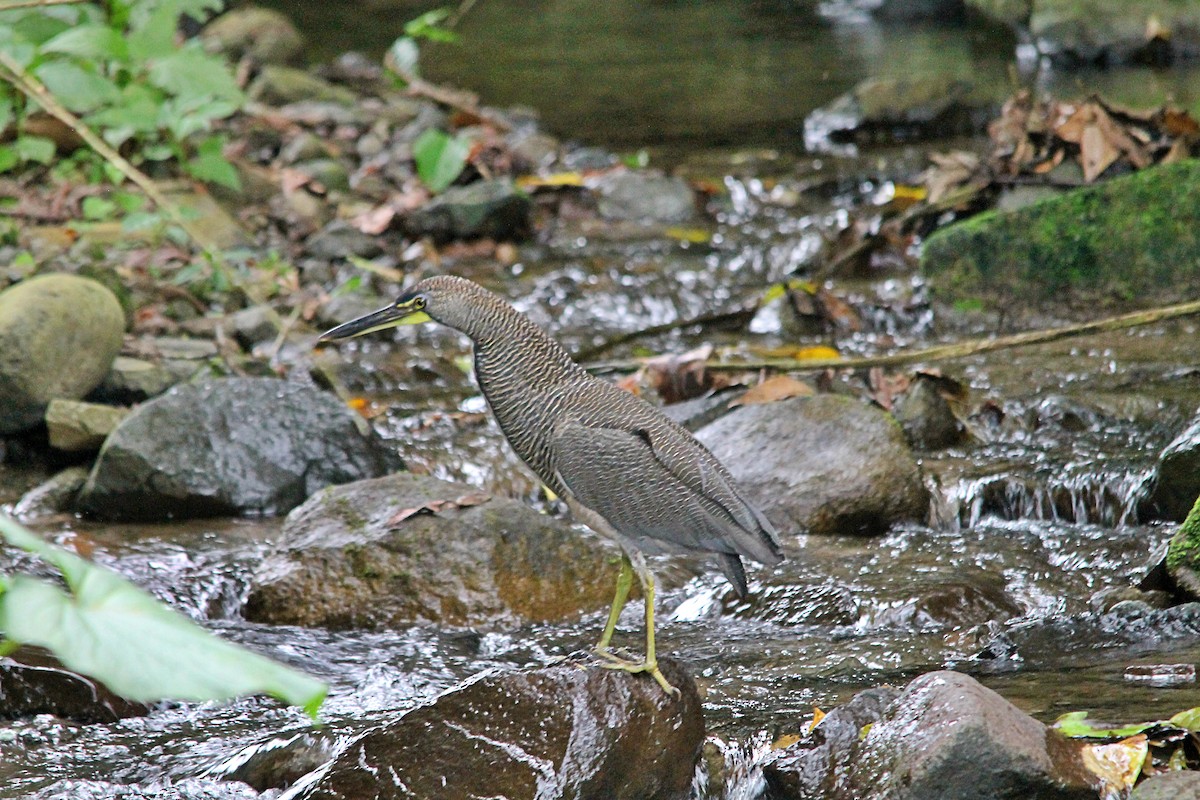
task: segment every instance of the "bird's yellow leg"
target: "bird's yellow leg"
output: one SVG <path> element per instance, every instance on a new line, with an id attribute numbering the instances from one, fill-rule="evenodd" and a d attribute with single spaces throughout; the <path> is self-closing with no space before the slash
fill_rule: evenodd
<path id="1" fill-rule="evenodd" d="M 622 560 L 619 574 L 617 579 L 615 595 L 608 619 L 601 638 L 594 651 L 602 657 L 614 660 L 618 658 L 609 651 L 609 646 L 620 615 L 625 605 L 632 585 L 633 575 L 633 568 L 628 556 L 622 553 Z"/>
<path id="2" fill-rule="evenodd" d="M 654 609 L 655 589 L 653 577 L 646 567 L 639 553 L 636 567 L 627 557 L 625 563 L 639 576 L 645 601 L 646 649 L 645 659 L 640 663 L 628 661 L 616 657 L 608 658 L 608 662 L 603 665 L 607 668 L 624 670 L 632 673 L 645 672 L 650 674 L 665 692 L 678 698 L 680 691 L 668 682 L 658 667 L 655 653 Z"/>

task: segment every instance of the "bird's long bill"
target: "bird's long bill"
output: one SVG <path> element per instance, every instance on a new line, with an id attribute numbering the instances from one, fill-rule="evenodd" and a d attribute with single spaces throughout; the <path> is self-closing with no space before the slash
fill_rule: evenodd
<path id="1" fill-rule="evenodd" d="M 423 323 L 431 319 L 425 312 L 415 307 L 415 301 L 401 301 L 376 311 L 349 321 L 323 333 L 318 340 L 318 344 L 352 338 L 401 325 Z"/>

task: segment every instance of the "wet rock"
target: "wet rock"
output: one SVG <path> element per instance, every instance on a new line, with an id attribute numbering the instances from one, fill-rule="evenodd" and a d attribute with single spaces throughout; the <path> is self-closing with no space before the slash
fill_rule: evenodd
<path id="1" fill-rule="evenodd" d="M 406 216 L 402 224 L 404 232 L 412 238 L 430 237 L 440 244 L 458 239 L 490 238 L 498 240 L 519 240 L 528 236 L 530 225 L 531 200 L 508 179 L 475 182 L 467 185 L 451 187 L 421 208 Z"/>
<path id="2" fill-rule="evenodd" d="M 111 368 L 101 384 L 92 395 L 98 399 L 119 404 L 130 404 L 143 401 L 160 394 L 172 386 L 177 381 L 166 368 L 151 361 L 123 356 L 118 356 L 113 360 Z"/>
<path id="3" fill-rule="evenodd" d="M 669 697 L 649 678 L 570 662 L 536 670 L 485 675 L 439 697 L 433 704 L 416 709 L 352 742 L 303 797 L 307 800 L 343 798 L 444 798 L 453 797 L 542 798 L 680 800 L 691 796 L 691 783 L 705 733 L 695 682 L 673 661 L 661 660 L 664 675 L 683 692 L 679 699 Z"/>
<path id="4" fill-rule="evenodd" d="M 280 317 L 270 306 L 253 306 L 234 313 L 228 317 L 229 330 L 241 346 L 248 351 L 252 349 L 254 345 L 264 341 L 272 341 L 278 337 L 280 330 Z"/>
<path id="5" fill-rule="evenodd" d="M 329 261 L 342 261 L 351 255 L 363 258 L 372 258 L 381 254 L 383 249 L 378 239 L 362 232 L 342 220 L 335 220 L 327 225 L 318 233 L 309 239 L 305 246 L 308 254 L 313 257 Z"/>
<path id="6" fill-rule="evenodd" d="M 82 466 L 73 466 L 61 471 L 42 483 L 26 492 L 13 507 L 13 515 L 19 519 L 25 520 L 56 513 L 66 512 L 74 508 L 76 497 L 87 479 L 89 468 Z"/>
<path id="7" fill-rule="evenodd" d="M 321 139 L 308 131 L 301 131 L 282 147 L 279 154 L 279 160 L 282 164 L 291 165 L 300 162 L 329 157 L 332 149 Z"/>
<path id="8" fill-rule="evenodd" d="M 8 657 L 0 658 L 0 717 L 9 718 L 51 714 L 81 722 L 111 722 L 128 717 L 146 715 L 150 706 L 126 700 L 114 694 L 99 682 L 69 670 L 50 654 L 40 648 L 22 647 Z"/>
<path id="9" fill-rule="evenodd" d="M 128 409 L 105 405 L 69 400 L 55 399 L 50 402 L 45 413 L 45 422 L 48 429 L 50 445 L 56 449 L 68 452 L 86 452 L 99 450 L 105 439 L 129 413 Z"/>
<path id="10" fill-rule="evenodd" d="M 1147 305 L 1165 297 L 1175 301 L 1177 289 L 1193 279 L 1192 266 L 1200 256 L 1200 206 L 1193 202 L 1189 189 L 1200 182 L 1200 160 L 1192 159 L 1150 168 L 1038 202 L 1012 213 L 986 212 L 940 229 L 926 240 L 920 264 L 941 302 L 969 299 L 1018 318 L 1044 302 L 1060 309 L 1066 304 L 1075 304 L 1092 313 L 1104 305 Z"/>
<path id="11" fill-rule="evenodd" d="M 539 170 L 548 168 L 559 155 L 559 141 L 553 137 L 535 130 L 521 130 L 508 135 L 506 139 L 517 168 L 527 172 L 535 173 Z"/>
<path id="12" fill-rule="evenodd" d="M 287 789 L 307 774 L 316 770 L 334 758 L 331 743 L 308 733 L 301 733 L 286 739 L 274 738 L 245 749 L 217 771 L 229 780 L 245 783 L 259 792 L 266 792 L 271 789 Z"/>
<path id="13" fill-rule="evenodd" d="M 1154 609 L 1165 609 L 1171 606 L 1174 602 L 1170 593 L 1161 589 L 1147 590 L 1134 586 L 1125 586 L 1121 587 L 1111 587 L 1094 593 L 1089 599 L 1089 607 L 1094 613 L 1105 614 L 1112 610 L 1117 604 L 1125 602 L 1132 602 L 1144 604 Z"/>
<path id="14" fill-rule="evenodd" d="M 889 687 L 876 687 L 859 693 L 847 703 L 829 711 L 817 726 L 806 732 L 801 740 L 770 755 L 764 762 L 762 768 L 769 798 L 812 798 L 839 797 L 839 782 L 845 780 L 847 768 L 862 739 L 864 728 L 881 721 L 885 711 L 900 695 L 900 690 Z"/>
<path id="15" fill-rule="evenodd" d="M 697 432 L 697 436 L 730 470 L 739 485 L 782 533 L 844 533 L 870 535 L 881 533 L 896 522 L 925 519 L 930 501 L 917 464 L 896 422 L 884 412 L 851 399 L 825 394 L 772 403 L 743 406 Z"/>
<path id="16" fill-rule="evenodd" d="M 358 97 L 350 90 L 330 83 L 299 69 L 277 65 L 266 65 L 246 90 L 251 99 L 271 105 L 282 106 L 303 101 L 331 104 L 348 107 L 354 106 Z"/>
<path id="17" fill-rule="evenodd" d="M 1198 497 L 1184 521 L 1169 543 L 1165 559 L 1165 566 L 1169 584 L 1179 595 L 1188 600 L 1200 600 L 1200 497 Z"/>
<path id="18" fill-rule="evenodd" d="M 234 62 L 246 56 L 262 64 L 283 64 L 298 61 L 303 53 L 305 39 L 287 16 L 277 11 L 256 6 L 244 6 L 229 11 L 214 20 L 205 27 L 200 37 L 207 51 L 225 54 Z"/>
<path id="19" fill-rule="evenodd" d="M 1094 800 L 1097 793 L 1080 761 L 1080 745 L 1062 737 L 970 677 L 949 670 L 925 674 L 911 682 L 871 728 L 848 760 L 850 767 L 844 796 L 872 800 L 965 800 L 975 798 L 1038 800 Z"/>
<path id="20" fill-rule="evenodd" d="M 376 439 L 361 434 L 357 417 L 335 398 L 314 388 L 267 378 L 227 378 L 179 386 L 137 408 L 107 439 L 79 499 L 80 510 L 105 518 L 151 520 L 246 513 L 283 514 L 322 487 L 385 473 L 398 466 L 398 459 Z"/>
<path id="21" fill-rule="evenodd" d="M 1200 416 L 1197 416 L 1162 452 L 1159 457 L 1152 488 L 1147 498 L 1139 504 L 1138 513 L 1142 519 L 1164 519 L 1180 522 L 1185 519 L 1200 493 Z"/>
<path id="22" fill-rule="evenodd" d="M 1129 800 L 1200 800 L 1200 772 L 1189 770 L 1152 775 L 1137 785 L 1130 796 Z"/>
<path id="23" fill-rule="evenodd" d="M 918 449 L 930 451 L 950 447 L 962 441 L 965 436 L 965 428 L 954 414 L 948 402 L 938 389 L 938 381 L 918 375 L 905 393 L 899 397 L 893 412 L 911 445 Z"/>
<path id="24" fill-rule="evenodd" d="M 614 220 L 629 220 L 642 222 L 673 223 L 686 222 L 696 216 L 695 194 L 684 179 L 643 171 L 630 172 L 611 172 L 602 177 L 597 183 L 595 190 L 598 196 L 598 211 L 603 218 Z"/>
<path id="25" fill-rule="evenodd" d="M 1036 0 L 1028 22 L 1029 33 L 1038 44 L 1039 53 L 1064 64 L 1114 64 L 1132 62 L 1160 64 L 1200 56 L 1200 8 L 1191 3 L 1164 3 L 1157 0 L 1128 0 L 1118 3 L 1083 3 L 1078 0 Z"/>
<path id="26" fill-rule="evenodd" d="M 40 423 L 48 403 L 54 398 L 79 399 L 101 383 L 121 348 L 126 319 L 116 296 L 96 281 L 65 274 L 56 274 L 29 279 L 0 292 L 0 434 L 14 433 L 31 428 Z"/>
<path id="27" fill-rule="evenodd" d="M 452 625 L 491 625 L 572 619 L 584 611 L 602 610 L 611 600 L 618 551 L 601 541 L 511 499 L 487 498 L 469 486 L 403 473 L 329 488 L 289 514 L 279 541 L 279 551 L 263 563 L 247 601 L 245 617 L 259 622 L 331 627 L 401 627 L 422 619 Z M 399 511 L 426 508 L 431 504 L 448 504 L 435 514 L 419 513 L 392 522 Z M 460 498 L 481 503 L 455 508 Z"/>
<path id="28" fill-rule="evenodd" d="M 347 167 L 337 159 L 329 158 L 320 158 L 294 164 L 294 169 L 306 175 L 316 183 L 328 190 L 344 192 L 350 188 L 349 171 Z"/>
<path id="29" fill-rule="evenodd" d="M 917 138 L 944 137 L 951 132 L 968 133 L 985 125 L 989 110 L 988 103 L 972 97 L 973 87 L 969 82 L 942 75 L 870 78 L 825 106 L 810 113 L 804 120 L 804 138 L 806 147 L 814 151 L 825 151 L 852 143 L 911 140 Z"/>

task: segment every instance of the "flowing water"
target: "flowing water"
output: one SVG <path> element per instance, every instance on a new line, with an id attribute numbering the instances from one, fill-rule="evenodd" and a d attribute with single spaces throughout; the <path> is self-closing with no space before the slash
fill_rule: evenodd
<path id="1" fill-rule="evenodd" d="M 1130 664 L 1192 662 L 1200 658 L 1200 629 L 1185 619 L 1097 613 L 1089 601 L 1098 591 L 1135 582 L 1175 527 L 1139 523 L 1135 504 L 1157 454 L 1195 410 L 1194 323 L 1175 323 L 941 363 L 942 371 L 969 384 L 974 407 L 987 399 L 1003 413 L 976 424 L 973 444 L 922 457 L 935 502 L 929 524 L 901 527 L 880 538 L 786 536 L 787 562 L 752 574 L 751 598 L 736 601 L 719 577 L 662 562 L 659 651 L 684 661 L 703 687 L 706 723 L 729 767 L 721 797 L 754 798 L 762 789 L 752 761 L 774 738 L 860 690 L 948 666 L 971 673 L 1044 721 L 1076 709 L 1117 721 L 1163 717 L 1198 703 L 1195 688 L 1156 688 L 1123 679 Z M 331 748 L 379 720 L 424 701 L 479 671 L 537 665 L 593 643 L 604 620 L 602 608 L 575 623 L 480 631 L 417 625 L 405 630 L 336 632 L 249 624 L 238 615 L 256 564 L 279 532 L 280 520 L 194 521 L 170 525 L 108 526 L 64 516 L 29 521 L 51 539 L 72 542 L 221 634 L 330 681 L 332 692 L 317 730 L 296 712 L 259 698 L 221 704 L 165 704 L 146 717 L 90 726 L 48 717 L 0 722 L 0 797 L 274 797 L 222 779 L 254 754 L 297 736 L 310 736 Z M 727 176 L 711 242 L 601 241 L 565 229 L 522 251 L 519 264 L 498 272 L 490 263 L 461 270 L 502 292 L 576 351 L 623 332 L 737 306 L 772 281 L 804 268 L 854 209 L 868 208 L 922 163 L 922 151 L 909 148 L 846 163 L 770 153 L 764 162 L 724 161 L 691 151 L 677 156 L 684 167 Z M 441 73 L 478 88 L 497 104 L 518 100 L 505 86 L 588 77 L 588 99 L 544 110 L 562 126 L 607 142 L 691 142 L 699 137 L 686 100 L 701 84 L 753 128 L 781 129 L 780 117 L 760 117 L 767 106 L 796 120 L 823 99 L 807 94 L 771 102 L 788 89 L 832 95 L 854 80 L 847 63 L 869 51 L 910 59 L 954 45 L 961 56 L 1000 51 L 959 28 L 884 29 L 843 19 L 824 20 L 841 38 L 811 36 L 812 15 L 784 22 L 785 4 L 731 2 L 643 5 L 635 17 L 628 2 L 601 4 L 611 18 L 592 47 L 568 65 L 536 61 L 537 47 L 474 74 L 468 65 L 487 56 L 483 48 L 464 48 L 460 65 Z M 535 497 L 538 486 L 509 451 L 457 357 L 468 353 L 462 337 L 427 325 L 347 346 L 340 377 L 382 412 L 373 420 L 414 469 L 517 497 Z M 899 270 L 863 284 L 864 330 L 836 341 L 843 353 L 870 352 L 955 338 L 931 307 L 922 281 Z M 604 357 L 628 357 L 637 346 L 674 353 L 705 342 L 741 348 L 823 343 L 791 334 L 784 315 L 769 308 L 738 334 L 686 329 L 615 348 Z M 495 22 L 501 2 L 483 2 L 463 25 L 467 41 L 482 41 L 484 25 L 502 43 L 519 34 L 573 48 L 587 37 L 569 23 L 584 4 L 543 3 L 545 14 Z M 713 62 L 731 58 L 749 66 L 676 80 L 645 62 L 685 60 L 678 42 L 659 52 L 636 40 L 643 31 L 673 30 L 683 42 L 709 41 Z M 0 501 L 12 503 L 42 471 L 6 466 L 0 474 Z M 642 65 L 661 92 L 634 98 L 616 78 Z M 636 646 L 641 611 L 634 602 L 622 619 L 620 638 Z M 732 141 L 741 140 L 737 125 L 706 125 Z M 610 115 L 594 112 L 606 91 L 618 108 Z M 843 60 L 818 69 L 832 47 Z M 324 2 L 327 14 L 346 7 Z"/>

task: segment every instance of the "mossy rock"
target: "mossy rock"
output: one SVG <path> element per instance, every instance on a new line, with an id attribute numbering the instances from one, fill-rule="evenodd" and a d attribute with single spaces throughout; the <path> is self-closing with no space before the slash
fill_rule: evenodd
<path id="1" fill-rule="evenodd" d="M 1200 499 L 1199 497 L 1180 528 L 1170 542 L 1166 557 L 1167 572 L 1178 591 L 1193 600 L 1200 600 Z"/>
<path id="2" fill-rule="evenodd" d="M 1194 201 L 1200 182 L 1200 160 L 1191 159 L 1147 170 L 1043 200 L 1013 212 L 986 212 L 936 232 L 926 242 L 920 265 L 940 299 L 951 302 L 978 301 L 995 310 L 1014 311 L 1041 303 L 1079 302 L 1094 308 L 1098 300 L 1109 305 L 1144 305 L 1164 299 L 1193 296 L 1200 287 L 1200 205 Z"/>

